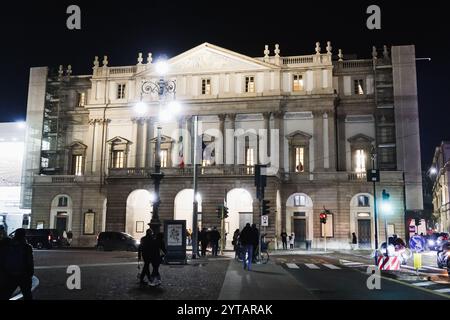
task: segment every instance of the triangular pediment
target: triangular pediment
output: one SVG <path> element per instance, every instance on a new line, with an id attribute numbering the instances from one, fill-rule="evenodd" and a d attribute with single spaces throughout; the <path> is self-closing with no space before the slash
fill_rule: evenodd
<path id="1" fill-rule="evenodd" d="M 311 135 L 302 131 L 298 130 L 286 135 L 286 138 L 289 140 L 294 139 L 298 139 L 309 140 L 313 137 Z"/>
<path id="2" fill-rule="evenodd" d="M 128 140 L 122 137 L 118 136 L 115 137 L 107 141 L 107 143 L 112 144 L 127 144 L 131 142 L 131 141 Z"/>
<path id="3" fill-rule="evenodd" d="M 68 145 L 67 148 L 72 149 L 86 149 L 87 147 L 87 145 L 86 145 L 80 141 L 74 141 Z"/>
<path id="4" fill-rule="evenodd" d="M 358 134 L 354 136 L 353 136 L 348 139 L 348 142 L 353 143 L 370 143 L 374 141 L 374 139 L 366 135 L 362 134 Z"/>
<path id="5" fill-rule="evenodd" d="M 174 141 L 175 140 L 170 137 L 165 135 L 161 135 L 161 143 L 173 143 Z M 155 137 L 149 140 L 153 143 L 156 143 L 157 141 L 157 137 Z"/>
<path id="6" fill-rule="evenodd" d="M 266 63 L 256 59 L 207 43 L 204 43 L 196 47 L 168 60 L 169 67 L 168 76 L 172 75 L 183 74 L 209 73 L 238 72 L 265 71 L 263 70 L 279 69 L 279 67 L 272 64 Z M 142 72 L 148 76 L 157 76 L 152 66 L 149 70 Z"/>

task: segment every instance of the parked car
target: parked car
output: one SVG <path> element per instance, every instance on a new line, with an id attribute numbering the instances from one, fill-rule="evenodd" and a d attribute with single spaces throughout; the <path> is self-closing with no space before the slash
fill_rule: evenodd
<path id="1" fill-rule="evenodd" d="M 438 251 L 444 242 L 449 240 L 449 234 L 447 233 L 433 233 L 427 237 L 426 246 L 429 250 Z"/>
<path id="2" fill-rule="evenodd" d="M 450 275 L 450 245 L 448 241 L 448 240 L 443 243 L 443 244 L 437 252 L 437 264 L 439 268 L 443 268 L 446 269 L 448 274 Z"/>
<path id="3" fill-rule="evenodd" d="M 140 243 L 140 241 L 135 239 L 130 235 L 126 233 L 120 232 L 101 232 L 97 238 L 97 242 L 96 246 L 97 250 L 112 251 L 112 250 L 137 251 Z"/>
<path id="4" fill-rule="evenodd" d="M 61 247 L 63 244 L 63 233 L 56 229 L 26 229 L 26 238 L 27 242 L 35 248 L 40 249 L 51 249 L 55 247 Z M 10 238 L 14 237 L 15 232 L 10 234 Z"/>

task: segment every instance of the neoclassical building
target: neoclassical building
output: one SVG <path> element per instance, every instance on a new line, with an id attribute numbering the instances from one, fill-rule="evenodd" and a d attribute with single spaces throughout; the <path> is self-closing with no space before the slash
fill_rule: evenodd
<path id="1" fill-rule="evenodd" d="M 111 66 L 107 56 L 94 60 L 92 75 L 73 75 L 71 66 L 54 71 L 46 67 L 31 69 L 30 76 L 27 121 L 27 150 L 25 159 L 23 205 L 32 209 L 32 227 L 65 229 L 73 232 L 75 245 L 92 246 L 98 233 L 105 230 L 124 231 L 136 237 L 142 237 L 151 218 L 153 183 L 149 175 L 154 171 L 157 130 L 161 128 L 161 164 L 164 177 L 161 183 L 160 219 L 186 219 L 188 227 L 192 226 L 194 131 L 193 114 L 198 116 L 198 161 L 201 165 L 198 178 L 199 222 L 203 227 L 220 226 L 215 208 L 226 198 L 230 213 L 225 222 L 230 242 L 233 231 L 249 222 L 260 223 L 259 208 L 254 183 L 254 164 L 269 164 L 265 198 L 271 201 L 272 208 L 266 232 L 272 239 L 284 231 L 295 233 L 298 247 L 309 239 L 316 248 L 323 247 L 326 235 L 328 248 L 348 248 L 353 231 L 358 235 L 360 247 L 374 247 L 374 210 L 373 185 L 366 180 L 366 170 L 372 167 L 371 151 L 376 151 L 375 166 L 381 170 L 381 180 L 377 185 L 377 198 L 385 188 L 391 195 L 393 212 L 379 214 L 379 237 L 384 239 L 384 222 L 387 218 L 388 232 L 405 236 L 405 211 L 422 209 L 422 195 L 416 78 L 414 46 L 373 47 L 371 59 L 346 59 L 341 49 L 335 55 L 329 41 L 324 49 L 317 43 L 313 54 L 283 57 L 277 44 L 272 52 L 266 45 L 263 57 L 252 58 L 211 44 L 205 43 L 168 60 L 168 72 L 164 79 L 176 82 L 176 93 L 163 101 L 155 94 L 142 94 L 143 81 L 157 82 L 160 78 L 150 53 L 145 60 L 140 53 L 134 66 Z M 332 212 L 326 225 L 320 224 L 319 215 L 324 207 Z M 173 100 L 182 103 L 178 114 L 170 107 Z"/>

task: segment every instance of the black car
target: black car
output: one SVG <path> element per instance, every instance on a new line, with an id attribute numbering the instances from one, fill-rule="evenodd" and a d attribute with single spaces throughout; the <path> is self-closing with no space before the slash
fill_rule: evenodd
<path id="1" fill-rule="evenodd" d="M 60 247 L 63 243 L 63 236 L 62 232 L 56 229 L 26 229 L 26 238 L 27 242 L 35 248 L 40 249 L 51 249 L 55 247 Z M 15 232 L 10 234 L 10 238 L 14 237 Z"/>
<path id="2" fill-rule="evenodd" d="M 116 250 L 137 251 L 140 243 L 139 240 L 134 239 L 131 235 L 121 232 L 101 232 L 97 238 L 97 243 L 96 248 L 99 250 L 109 251 Z"/>
<path id="3" fill-rule="evenodd" d="M 438 251 L 444 242 L 449 240 L 449 236 L 448 233 L 433 233 L 427 237 L 427 241 L 426 246 L 429 250 Z"/>

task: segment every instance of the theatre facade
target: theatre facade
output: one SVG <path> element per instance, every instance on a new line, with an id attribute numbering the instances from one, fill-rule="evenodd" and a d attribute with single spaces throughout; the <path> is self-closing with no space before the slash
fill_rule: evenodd
<path id="1" fill-rule="evenodd" d="M 375 232 L 373 185 L 366 180 L 366 170 L 374 166 L 381 170 L 380 181 L 376 186 L 377 198 L 381 199 L 382 189 L 390 193 L 391 212 L 379 212 L 379 237 L 385 239 L 384 223 L 386 218 L 388 233 L 405 236 L 405 211 L 422 209 L 422 195 L 416 75 L 414 45 L 367 49 L 368 59 L 347 59 L 342 50 L 334 50 L 329 42 L 311 46 L 311 55 L 283 56 L 280 46 L 266 46 L 261 57 L 251 57 L 206 43 L 167 60 L 168 69 L 164 79 L 176 84 L 175 93 L 162 100 L 158 93 L 142 92 L 144 81 L 158 83 L 157 62 L 150 54 L 138 54 L 136 63 L 128 66 L 114 66 L 114 57 L 95 57 L 91 75 L 74 75 L 71 66 L 56 68 L 31 68 L 28 100 L 26 153 L 24 165 L 22 205 L 32 210 L 31 227 L 54 228 L 73 232 L 75 246 L 93 246 L 100 231 L 124 231 L 137 238 L 143 236 L 151 218 L 154 186 L 150 176 L 154 169 L 158 126 L 161 138 L 161 169 L 164 174 L 160 189 L 160 219 L 184 219 L 192 230 L 193 197 L 194 115 L 198 116 L 198 161 L 201 165 L 198 178 L 199 224 L 203 227 L 221 226 L 215 208 L 226 199 L 229 212 L 225 224 L 230 244 L 233 231 L 248 222 L 260 224 L 259 207 L 254 182 L 254 164 L 269 164 L 265 197 L 271 204 L 267 237 L 280 241 L 280 232 L 295 233 L 296 245 L 301 248 L 310 239 L 314 248 L 322 248 L 327 237 L 327 248 L 349 248 L 352 232 L 356 233 L 360 247 L 373 248 Z M 319 215 L 324 208 L 331 211 L 325 226 L 319 222 Z M 173 101 L 179 102 L 179 108 L 175 111 Z"/>

